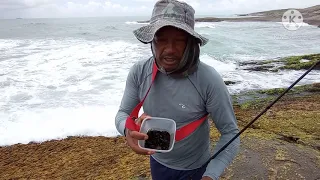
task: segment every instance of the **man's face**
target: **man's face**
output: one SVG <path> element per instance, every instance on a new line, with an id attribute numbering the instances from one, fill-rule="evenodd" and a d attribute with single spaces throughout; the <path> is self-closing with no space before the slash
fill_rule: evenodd
<path id="1" fill-rule="evenodd" d="M 187 42 L 188 35 L 185 31 L 169 26 L 168 26 L 161 28 L 156 34 L 154 40 L 154 45 L 155 55 L 158 63 L 167 71 L 171 71 L 175 69 L 179 64 L 183 56 L 184 52 Z"/>

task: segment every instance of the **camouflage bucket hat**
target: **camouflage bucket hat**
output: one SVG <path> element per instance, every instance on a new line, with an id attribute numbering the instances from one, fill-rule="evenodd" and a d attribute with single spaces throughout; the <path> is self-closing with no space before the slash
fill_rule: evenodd
<path id="1" fill-rule="evenodd" d="M 201 46 L 205 45 L 208 41 L 208 39 L 195 32 L 194 28 L 195 22 L 194 16 L 195 10 L 191 6 L 186 3 L 175 0 L 160 0 L 156 2 L 153 11 L 152 16 L 150 20 L 148 25 L 141 27 L 133 32 L 136 38 L 140 41 L 146 44 L 152 41 L 156 32 L 161 28 L 165 26 L 172 26 L 181 29 L 185 31 L 196 38 L 199 42 Z"/>

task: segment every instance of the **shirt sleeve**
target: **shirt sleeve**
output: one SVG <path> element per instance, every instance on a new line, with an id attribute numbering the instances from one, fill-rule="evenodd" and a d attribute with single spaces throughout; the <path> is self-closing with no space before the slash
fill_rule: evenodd
<path id="1" fill-rule="evenodd" d="M 126 120 L 129 115 L 139 102 L 139 94 L 138 96 L 139 87 L 137 79 L 137 65 L 133 65 L 130 69 L 127 78 L 123 96 L 121 102 L 120 106 L 115 118 L 115 125 L 117 129 L 118 132 L 124 137 L 124 133 Z"/>
<path id="2" fill-rule="evenodd" d="M 239 131 L 236 118 L 234 112 L 230 95 L 226 86 L 223 80 L 219 74 L 213 69 L 212 71 L 213 73 L 209 81 L 210 81 L 208 87 L 206 91 L 207 95 L 206 107 L 212 118 L 216 128 L 217 128 L 221 135 L 214 149 L 214 154 L 227 143 L 231 139 L 236 135 Z M 224 171 L 226 167 L 228 167 L 233 160 L 237 154 L 239 149 L 240 143 L 240 138 L 238 137 L 224 150 L 215 158 L 210 161 L 203 176 L 208 176 L 214 179 L 218 179 Z"/>

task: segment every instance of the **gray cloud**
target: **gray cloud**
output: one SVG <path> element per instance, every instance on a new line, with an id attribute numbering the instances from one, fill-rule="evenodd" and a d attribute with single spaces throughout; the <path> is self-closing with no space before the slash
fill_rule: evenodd
<path id="1" fill-rule="evenodd" d="M 3 0 L 1 1 L 0 2 L 0 9 L 14 9 L 23 8 L 27 7 L 25 3 L 23 1 L 19 0 Z"/>
<path id="2" fill-rule="evenodd" d="M 153 6 L 156 0 L 0 0 L 0 18 L 14 18 L 18 17 L 29 18 L 37 18 L 42 17 L 46 18 L 55 17 L 80 17 L 87 16 L 91 17 L 96 16 L 108 16 L 123 15 L 127 16 L 142 15 L 150 16 Z M 196 14 L 201 15 L 219 15 L 224 14 L 229 15 L 233 14 L 246 13 L 267 10 L 285 8 L 302 8 L 314 5 L 319 4 L 319 0 L 262 0 L 257 1 L 247 0 L 182 0 L 193 6 L 196 11 Z"/>
<path id="3" fill-rule="evenodd" d="M 15 9 L 23 9 L 36 7 L 47 4 L 51 4 L 55 2 L 52 0 L 1 0 L 0 3 L 0 9 L 8 9 L 6 10 Z"/>

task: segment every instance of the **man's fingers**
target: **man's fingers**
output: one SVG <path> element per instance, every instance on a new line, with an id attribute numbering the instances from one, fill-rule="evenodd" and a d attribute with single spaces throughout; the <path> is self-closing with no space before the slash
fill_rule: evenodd
<path id="1" fill-rule="evenodd" d="M 137 131 L 131 131 L 130 134 L 131 137 L 138 140 L 146 140 L 148 138 L 147 134 L 141 133 Z"/>
<path id="2" fill-rule="evenodd" d="M 143 120 L 146 118 L 150 118 L 152 116 L 150 116 L 145 113 L 144 113 L 139 117 Z"/>
<path id="3" fill-rule="evenodd" d="M 145 155 L 151 155 L 155 153 L 155 152 L 142 149 L 138 146 L 137 140 L 136 140 L 131 137 L 127 137 L 127 143 L 131 148 L 134 151 L 138 154 Z"/>
<path id="4" fill-rule="evenodd" d="M 132 150 L 136 152 L 137 154 L 146 155 L 151 155 L 155 153 L 152 151 L 150 151 L 142 149 L 137 145 L 133 145 L 132 147 L 131 145 Z"/>
<path id="5" fill-rule="evenodd" d="M 134 151 L 138 154 L 147 155 L 151 155 L 155 153 L 154 151 L 150 151 L 146 150 L 143 149 L 138 146 L 138 140 L 144 140 L 148 139 L 148 135 L 143 133 L 137 132 L 139 131 L 134 131 L 128 130 L 126 138 L 127 139 L 127 143 L 131 148 Z M 144 120 L 151 117 L 151 116 L 148 115 L 144 113 L 134 122 L 138 125 L 141 125 Z"/>
<path id="6" fill-rule="evenodd" d="M 145 113 L 144 113 L 136 120 L 136 124 L 139 125 L 141 125 L 143 121 L 147 118 L 151 118 L 151 116 L 150 116 Z"/>

